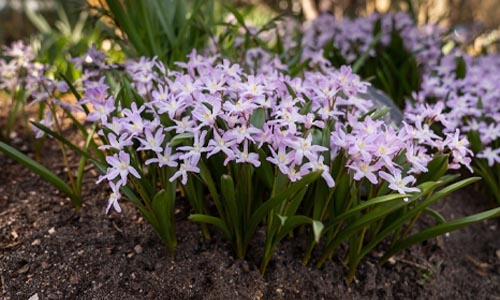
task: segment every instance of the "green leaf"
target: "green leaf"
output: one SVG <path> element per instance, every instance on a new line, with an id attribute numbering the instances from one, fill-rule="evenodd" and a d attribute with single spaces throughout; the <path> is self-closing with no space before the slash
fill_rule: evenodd
<path id="1" fill-rule="evenodd" d="M 246 233 L 244 239 L 245 243 L 249 242 L 256 230 L 258 226 L 270 212 L 280 204 L 285 202 L 310 184 L 315 181 L 320 177 L 321 173 L 319 172 L 315 172 L 305 176 L 300 180 L 291 184 L 288 188 L 279 193 L 259 206 L 252 215 L 247 225 Z"/>
<path id="2" fill-rule="evenodd" d="M 442 224 L 431 227 L 409 237 L 403 240 L 396 243 L 380 260 L 381 263 L 385 262 L 389 258 L 403 250 L 408 248 L 413 245 L 449 232 L 460 229 L 471 224 L 491 218 L 498 217 L 500 216 L 500 207 L 493 209 L 487 211 L 462 218 Z"/>
<path id="3" fill-rule="evenodd" d="M 193 214 L 189 216 L 189 220 L 196 222 L 205 223 L 213 225 L 220 229 L 225 236 L 230 240 L 231 240 L 233 236 L 223 220 L 219 218 L 212 216 L 201 214 Z"/>
<path id="4" fill-rule="evenodd" d="M 263 108 L 258 108 L 254 110 L 250 118 L 250 122 L 253 126 L 257 128 L 262 129 L 264 124 L 266 120 L 266 110 Z"/>
<path id="5" fill-rule="evenodd" d="M 160 236 L 165 243 L 171 255 L 173 255 L 177 242 L 175 230 L 175 205 L 176 195 L 175 184 L 174 189 L 171 185 L 168 190 L 162 190 L 157 193 L 153 198 L 152 204 L 152 208 L 157 220 L 158 226 L 158 232 Z"/>
<path id="6" fill-rule="evenodd" d="M 424 198 L 424 200 L 408 211 L 400 215 L 394 220 L 391 221 L 391 223 L 386 225 L 382 231 L 377 233 L 377 235 L 363 248 L 358 257 L 363 257 L 385 238 L 399 229 L 407 222 L 419 214 L 419 213 L 427 208 L 438 200 L 467 185 L 479 179 L 476 178 L 466 179 L 448 186 L 441 190 L 433 194 L 434 190 L 442 186 L 447 184 L 457 176 L 449 176 L 438 182 L 428 182 L 419 186 L 421 192 L 413 196 L 409 200 L 410 203 L 418 199 Z"/>
<path id="7" fill-rule="evenodd" d="M 231 176 L 226 174 L 221 177 L 222 204 L 226 209 L 226 220 L 224 220 L 228 228 L 233 234 L 231 240 L 236 237 L 236 244 L 238 251 L 243 251 L 245 248 L 245 244 L 242 240 L 242 232 L 244 224 L 242 224 L 242 210 L 238 208 L 245 203 L 238 203 L 236 197 L 234 182 Z M 242 253 L 238 253 L 238 255 L 242 255 Z"/>
<path id="8" fill-rule="evenodd" d="M 398 200 L 402 201 L 403 198 L 408 197 L 408 195 L 400 194 L 388 194 L 390 195 L 385 195 L 377 197 L 361 203 L 335 217 L 328 225 L 327 231 L 328 230 L 335 226 L 339 223 L 357 214 L 362 210 L 378 204 L 381 204 L 393 201 Z"/>
<path id="9" fill-rule="evenodd" d="M 433 159 L 429 163 L 427 166 L 428 170 L 427 172 L 420 175 L 417 180 L 417 184 L 430 181 L 436 181 L 438 180 L 447 172 L 448 168 L 448 156 L 443 154 L 439 155 L 435 155 Z"/>
<path id="10" fill-rule="evenodd" d="M 53 137 L 58 140 L 81 156 L 88 158 L 86 159 L 91 159 L 93 158 L 89 156 L 91 155 L 85 151 L 82 150 L 60 134 L 59 134 L 47 127 L 40 123 L 34 122 L 32 122 L 33 125 L 47 134 Z"/>
<path id="11" fill-rule="evenodd" d="M 261 164 L 258 168 L 254 169 L 259 179 L 262 180 L 263 184 L 265 185 L 267 189 L 271 190 L 273 186 L 274 179 L 273 172 L 274 174 L 273 168 L 270 162 L 266 160 L 268 154 L 261 148 L 257 149 L 256 148 L 257 154 L 258 153 Z"/>
<path id="12" fill-rule="evenodd" d="M 445 218 L 440 214 L 436 211 L 428 207 L 426 207 L 423 211 L 423 212 L 432 217 L 439 223 L 441 224 L 446 222 Z"/>
<path id="13" fill-rule="evenodd" d="M 456 79 L 464 79 L 467 73 L 467 65 L 463 57 L 457 57 L 456 60 Z"/>
<path id="14" fill-rule="evenodd" d="M 171 139 L 170 144 L 171 147 L 174 147 L 183 143 L 188 140 L 193 138 L 193 133 L 180 133 L 182 134 L 178 134 Z"/>
<path id="15" fill-rule="evenodd" d="M 79 199 L 70 186 L 59 177 L 51 171 L 39 163 L 12 147 L 0 141 L 0 151 L 7 155 L 7 156 L 28 168 L 36 174 L 51 184 L 74 201 L 75 204 L 79 204 L 81 207 L 81 199 Z"/>
<path id="16" fill-rule="evenodd" d="M 370 57 L 370 53 L 373 49 L 379 42 L 382 36 L 382 35 L 381 31 L 375 35 L 371 44 L 354 63 L 352 68 L 352 72 L 354 73 L 358 73 L 359 71 L 366 62 L 369 57 Z"/>

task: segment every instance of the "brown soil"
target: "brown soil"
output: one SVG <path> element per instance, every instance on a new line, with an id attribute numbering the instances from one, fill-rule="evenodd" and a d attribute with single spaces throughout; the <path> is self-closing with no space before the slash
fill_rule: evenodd
<path id="1" fill-rule="evenodd" d="M 187 212 L 177 214 L 179 245 L 174 258 L 170 257 L 159 239 L 130 203 L 123 202 L 123 213 L 105 215 L 107 191 L 95 185 L 95 177 L 89 171 L 86 183 L 84 208 L 76 212 L 67 199 L 38 177 L 0 153 L 0 299 L 258 299 L 500 299 L 500 255 L 499 220 L 490 220 L 413 247 L 382 266 L 375 264 L 380 253 L 373 253 L 360 265 L 355 282 L 349 285 L 345 282 L 346 272 L 339 259 L 332 260 L 321 270 L 301 264 L 302 245 L 285 240 L 274 256 L 264 277 L 257 270 L 261 243 L 256 240 L 247 260 L 234 259 L 229 245 L 216 232 L 211 242 L 204 239 L 198 226 L 187 221 Z M 488 209 L 487 201 L 471 188 L 444 199 L 436 208 L 447 218 L 454 218 Z M 47 143 L 42 162 L 64 176 L 60 155 L 52 143 Z M 28 143 L 21 139 L 17 141 L 18 148 Z M 429 225 L 422 219 L 420 226 Z M 30 153 L 30 147 L 25 146 L 26 152 Z"/>

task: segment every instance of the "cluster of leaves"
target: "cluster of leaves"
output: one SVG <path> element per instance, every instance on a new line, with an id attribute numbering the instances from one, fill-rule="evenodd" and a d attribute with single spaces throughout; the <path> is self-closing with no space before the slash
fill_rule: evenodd
<path id="1" fill-rule="evenodd" d="M 145 1 L 121 0 L 99 0 L 99 6 L 92 7 L 102 16 L 108 17 L 112 24 L 104 23 L 112 26 L 110 30 L 114 35 L 115 40 L 120 42 L 127 57 L 155 56 L 171 65 L 174 61 L 183 61 L 191 49 L 202 49 L 206 47 L 210 37 L 213 33 L 218 15 L 214 0 L 149 0 Z M 119 28 L 119 34 L 113 33 Z"/>

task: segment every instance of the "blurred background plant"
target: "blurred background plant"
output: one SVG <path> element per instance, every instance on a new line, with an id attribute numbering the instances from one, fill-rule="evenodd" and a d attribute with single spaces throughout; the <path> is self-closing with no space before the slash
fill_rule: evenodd
<path id="1" fill-rule="evenodd" d="M 215 31 L 215 27 L 219 15 L 216 11 L 221 8 L 215 5 L 215 1 L 195 0 L 186 1 L 182 0 L 155 0 L 137 1 L 127 0 L 123 1 L 117 0 L 99 0 L 97 1 L 89 1 L 90 8 L 101 18 L 108 27 L 108 32 L 119 42 L 129 58 L 142 56 L 151 57 L 155 56 L 168 63 L 185 60 L 187 55 L 193 49 L 201 49 L 206 47 L 209 38 Z"/>

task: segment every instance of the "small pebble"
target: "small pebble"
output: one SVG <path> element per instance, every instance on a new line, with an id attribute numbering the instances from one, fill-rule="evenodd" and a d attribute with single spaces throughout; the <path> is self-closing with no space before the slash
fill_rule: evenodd
<path id="1" fill-rule="evenodd" d="M 79 278 L 77 274 L 75 273 L 73 273 L 70 277 L 70 283 L 73 285 L 75 285 L 79 283 Z"/>
<path id="2" fill-rule="evenodd" d="M 244 272 L 249 272 L 250 270 L 250 268 L 248 262 L 244 261 L 242 264 L 242 268 Z"/>
<path id="3" fill-rule="evenodd" d="M 56 232 L 55 228 L 53 227 L 49 229 L 48 232 L 48 233 L 52 235 L 53 234 Z"/>
<path id="4" fill-rule="evenodd" d="M 500 259 L 500 250 L 499 248 L 496 252 L 497 257 Z"/>
<path id="5" fill-rule="evenodd" d="M 143 251 L 143 250 L 142 246 L 138 244 L 138 246 L 137 244 L 134 248 L 135 253 L 137 254 L 141 254 Z"/>
<path id="6" fill-rule="evenodd" d="M 41 240 L 39 239 L 35 239 L 31 244 L 32 246 L 36 246 L 41 245 Z"/>
<path id="7" fill-rule="evenodd" d="M 23 274 L 28 272 L 30 267 L 27 263 L 26 265 L 21 268 L 17 271 L 19 274 Z"/>
<path id="8" fill-rule="evenodd" d="M 42 270 L 43 268 L 44 270 L 49 268 L 51 266 L 46 262 L 45 261 L 41 263 Z"/>
<path id="9" fill-rule="evenodd" d="M 35 294 L 31 296 L 28 300 L 39 300 L 39 297 L 37 293 L 35 293 Z"/>

